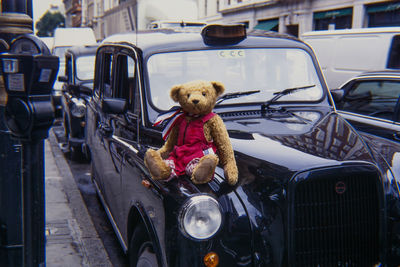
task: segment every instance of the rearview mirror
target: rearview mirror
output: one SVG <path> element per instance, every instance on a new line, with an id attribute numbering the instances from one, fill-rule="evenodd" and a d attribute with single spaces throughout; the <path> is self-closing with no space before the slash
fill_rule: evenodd
<path id="1" fill-rule="evenodd" d="M 125 112 L 127 108 L 127 102 L 125 99 L 113 98 L 104 98 L 102 102 L 102 111 L 106 113 L 113 114 L 121 114 Z"/>

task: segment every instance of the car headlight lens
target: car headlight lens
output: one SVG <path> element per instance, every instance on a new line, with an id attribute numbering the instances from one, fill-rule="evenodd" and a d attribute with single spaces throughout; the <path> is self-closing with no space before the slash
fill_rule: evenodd
<path id="1" fill-rule="evenodd" d="M 205 195 L 199 195 L 191 198 L 184 204 L 180 212 L 180 223 L 181 229 L 183 233 L 195 239 L 201 240 L 210 238 L 218 231 L 221 225 L 222 219 L 221 210 L 218 202 L 213 198 L 209 196 Z"/>
<path id="2" fill-rule="evenodd" d="M 71 113 L 73 116 L 81 118 L 82 117 L 85 115 L 86 109 L 85 105 L 75 104 L 73 104 L 71 108 Z"/>

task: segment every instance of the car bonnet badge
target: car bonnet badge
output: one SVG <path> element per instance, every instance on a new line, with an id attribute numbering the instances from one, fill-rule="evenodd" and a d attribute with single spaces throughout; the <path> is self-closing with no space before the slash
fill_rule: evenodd
<path id="1" fill-rule="evenodd" d="M 335 191 L 336 193 L 341 195 L 341 194 L 345 193 L 345 192 L 347 188 L 346 189 L 346 184 L 342 181 L 338 181 L 335 185 Z"/>

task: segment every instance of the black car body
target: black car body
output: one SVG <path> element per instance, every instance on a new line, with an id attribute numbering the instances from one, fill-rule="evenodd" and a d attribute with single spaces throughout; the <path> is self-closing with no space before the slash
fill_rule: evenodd
<path id="1" fill-rule="evenodd" d="M 65 57 L 65 76 L 59 76 L 59 81 L 63 82 L 62 89 L 62 95 L 61 99 L 63 123 L 66 139 L 68 146 L 73 154 L 73 157 L 78 159 L 87 154 L 87 149 L 85 141 L 86 109 L 86 105 L 92 94 L 94 74 L 94 67 L 96 51 L 98 46 L 94 45 L 95 46 L 75 46 L 66 50 Z"/>
<path id="2" fill-rule="evenodd" d="M 88 105 L 87 140 L 91 148 L 93 181 L 123 248 L 129 255 L 132 267 L 146 262 L 153 266 L 212 266 L 218 260 L 220 266 L 373 266 L 379 263 L 392 267 L 400 262 L 399 209 L 399 196 L 398 183 L 392 174 L 391 167 L 379 153 L 369 147 L 349 123 L 336 113 L 333 102 L 311 48 L 295 38 L 266 32 L 251 32 L 247 36 L 235 37 L 235 30 L 217 26 L 207 26 L 201 33 L 182 33 L 169 30 L 115 35 L 104 40 L 97 52 L 93 98 Z M 224 83 L 231 96 L 213 109 L 224 119 L 232 142 L 239 171 L 239 180 L 236 186 L 227 185 L 222 168 L 217 168 L 214 179 L 206 185 L 195 185 L 185 176 L 167 182 L 152 180 L 143 162 L 144 153 L 149 147 L 156 148 L 164 144 L 161 135 L 164 125 L 153 127 L 157 115 L 173 107 L 168 94 L 172 85 L 189 81 L 194 79 L 218 80 Z M 220 224 L 214 224 L 216 218 L 221 218 Z"/>

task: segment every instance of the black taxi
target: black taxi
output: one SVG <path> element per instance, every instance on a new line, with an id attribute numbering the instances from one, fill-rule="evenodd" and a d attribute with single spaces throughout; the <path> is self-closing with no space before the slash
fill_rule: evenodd
<path id="1" fill-rule="evenodd" d="M 98 45 L 92 45 L 90 46 L 74 46 L 66 50 L 65 55 L 65 66 L 62 68 L 65 69 L 65 73 L 59 75 L 58 81 L 63 83 L 61 92 L 62 92 L 61 102 L 62 108 L 62 122 L 65 134 L 67 146 L 71 153 L 73 158 L 79 160 L 84 159 L 89 157 L 88 150 L 86 147 L 85 138 L 86 112 L 86 105 L 92 95 L 96 52 Z"/>
<path id="2" fill-rule="evenodd" d="M 399 185 L 392 171 L 392 166 L 355 131 L 337 112 L 312 49 L 301 41 L 290 36 L 261 31 L 246 32 L 243 25 L 208 25 L 198 33 L 173 30 L 157 30 L 119 34 L 106 38 L 97 50 L 93 96 L 88 104 L 86 136 L 91 152 L 93 181 L 123 249 L 128 254 L 130 266 L 362 266 L 397 266 L 400 262 L 400 226 Z M 162 134 L 165 124 L 153 126 L 158 116 L 173 109 L 176 104 L 168 97 L 171 86 L 198 79 L 223 82 L 227 93 L 222 96 L 214 110 L 224 121 L 230 136 L 239 172 L 239 181 L 234 187 L 227 183 L 222 169 L 217 167 L 213 181 L 203 185 L 194 185 L 186 175 L 167 181 L 152 181 L 143 161 L 144 154 L 148 148 L 158 149 L 163 143 Z"/>

